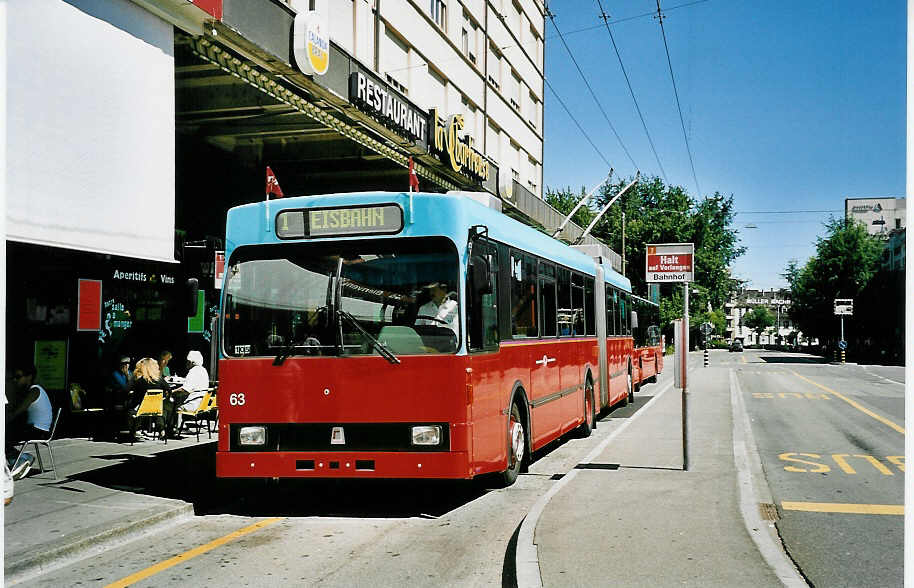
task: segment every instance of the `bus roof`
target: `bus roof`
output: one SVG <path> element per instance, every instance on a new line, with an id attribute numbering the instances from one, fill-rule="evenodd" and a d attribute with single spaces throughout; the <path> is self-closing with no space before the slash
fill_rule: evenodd
<path id="1" fill-rule="evenodd" d="M 280 239 L 272 228 L 277 214 L 284 210 L 306 209 L 391 203 L 397 204 L 404 211 L 404 228 L 395 235 L 377 235 L 376 238 L 395 238 L 421 236 L 445 236 L 451 239 L 461 252 L 468 237 L 468 229 L 474 225 L 486 225 L 490 238 L 588 274 L 594 275 L 595 264 L 592 258 L 555 239 L 504 214 L 461 194 L 382 192 L 348 193 L 292 197 L 234 207 L 228 211 L 226 231 L 226 258 L 230 259 L 233 249 L 243 245 L 316 241 L 361 239 L 365 236 L 336 236 L 327 238 L 295 239 Z M 604 263 L 605 281 L 627 292 L 632 291 L 629 280 Z M 271 227 L 265 226 L 268 218 Z"/>

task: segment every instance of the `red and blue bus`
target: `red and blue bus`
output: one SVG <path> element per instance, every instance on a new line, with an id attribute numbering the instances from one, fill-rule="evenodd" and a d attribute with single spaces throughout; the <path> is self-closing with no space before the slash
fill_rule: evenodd
<path id="1" fill-rule="evenodd" d="M 599 411 L 630 401 L 639 382 L 663 367 L 635 356 L 633 332 L 639 330 L 629 281 L 607 265 L 463 194 L 354 193 L 287 198 L 232 208 L 227 215 L 225 276 L 220 321 L 218 477 L 234 478 L 469 478 L 492 473 L 510 485 L 537 449 L 575 429 L 589 436 Z"/>

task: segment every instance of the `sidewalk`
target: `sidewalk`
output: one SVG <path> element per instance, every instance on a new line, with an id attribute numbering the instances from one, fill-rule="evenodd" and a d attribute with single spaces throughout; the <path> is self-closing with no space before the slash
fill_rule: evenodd
<path id="1" fill-rule="evenodd" d="M 58 480 L 50 470 L 39 474 L 36 463 L 30 475 L 16 482 L 14 500 L 4 510 L 4 574 L 7 585 L 64 565 L 73 560 L 103 551 L 134 536 L 192 515 L 194 498 L 207 489 L 194 481 L 214 476 L 215 432 L 210 440 L 203 431 L 198 444 L 194 434 L 186 434 L 182 439 L 163 441 L 147 440 L 133 444 L 88 440 L 84 438 L 65 438 L 52 442 Z M 50 466 L 46 450 L 42 448 L 45 468 Z"/>
<path id="2" fill-rule="evenodd" d="M 653 385 L 657 400 L 645 408 L 601 451 L 592 455 L 588 463 L 616 469 L 576 468 L 577 474 L 549 500 L 536 524 L 534 539 L 537 548 L 540 576 L 544 586 L 590 586 L 611 584 L 630 586 L 775 586 L 799 584 L 781 565 L 781 578 L 763 556 L 747 528 L 740 502 L 740 477 L 748 479 L 747 468 L 737 469 L 742 450 L 735 455 L 732 405 L 728 368 L 694 368 L 689 369 L 688 421 L 689 471 L 683 471 L 681 390 L 669 387 L 671 373 Z M 766 522 L 759 520 L 754 533 L 771 534 Z M 751 504 L 753 512 L 764 498 L 764 492 Z M 738 429 L 738 447 L 743 448 L 742 429 Z M 595 565 L 581 565 L 583 561 L 599 562 Z M 775 561 L 782 556 L 778 545 Z"/>

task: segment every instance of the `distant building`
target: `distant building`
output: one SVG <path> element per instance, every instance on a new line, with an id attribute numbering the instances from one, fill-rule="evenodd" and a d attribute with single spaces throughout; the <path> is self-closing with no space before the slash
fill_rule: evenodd
<path id="1" fill-rule="evenodd" d="M 869 234 L 883 236 L 887 238 L 892 231 L 905 228 L 906 198 L 845 198 L 845 219 L 852 218 L 861 222 L 865 225 Z"/>
<path id="2" fill-rule="evenodd" d="M 781 343 L 787 342 L 789 336 L 796 331 L 795 326 L 788 315 L 791 304 L 790 293 L 788 289 L 767 290 L 741 289 L 732 293 L 730 299 L 725 305 L 727 312 L 727 325 L 726 329 L 727 339 L 731 341 L 737 339 L 748 345 L 778 344 L 778 336 L 781 336 Z M 775 317 L 775 325 L 766 330 L 760 337 L 743 322 L 745 315 L 758 306 L 767 307 Z M 802 334 L 798 333 L 798 339 L 802 339 Z"/>
<path id="3" fill-rule="evenodd" d="M 884 248 L 882 262 L 883 267 L 891 271 L 905 271 L 906 243 L 906 228 L 901 228 L 890 232 Z"/>

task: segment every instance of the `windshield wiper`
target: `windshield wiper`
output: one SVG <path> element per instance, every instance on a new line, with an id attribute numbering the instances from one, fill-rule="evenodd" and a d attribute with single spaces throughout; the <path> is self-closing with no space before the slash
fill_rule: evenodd
<path id="1" fill-rule="evenodd" d="M 294 354 L 295 344 L 290 336 L 289 342 L 281 348 L 279 353 L 274 359 L 272 365 L 277 366 L 281 366 L 287 358 L 291 357 Z"/>
<path id="2" fill-rule="evenodd" d="M 400 360 L 382 343 L 368 332 L 359 322 L 356 318 L 346 311 L 338 308 L 337 312 L 339 316 L 345 318 L 363 335 L 368 339 L 383 357 L 391 363 L 400 364 Z"/>

